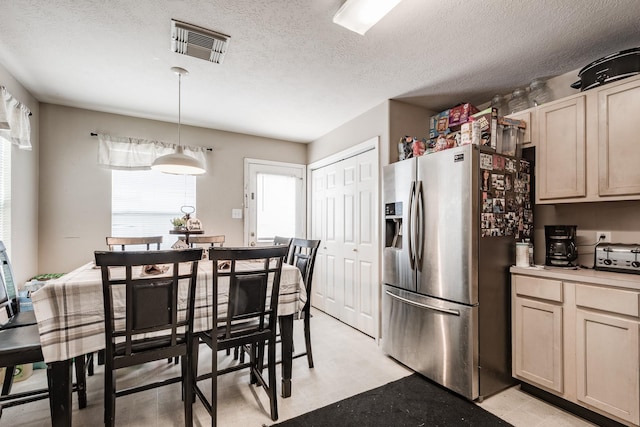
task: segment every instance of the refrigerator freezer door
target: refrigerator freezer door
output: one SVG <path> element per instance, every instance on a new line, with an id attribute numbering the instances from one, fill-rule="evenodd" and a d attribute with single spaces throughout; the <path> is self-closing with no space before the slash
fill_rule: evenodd
<path id="1" fill-rule="evenodd" d="M 385 285 L 383 289 L 382 310 L 383 327 L 382 344 L 383 351 L 415 371 L 448 388 L 472 400 L 479 398 L 478 327 L 478 307 L 458 304 L 424 296 Z"/>
<path id="2" fill-rule="evenodd" d="M 415 256 L 415 239 L 413 231 L 416 225 L 414 198 L 416 186 L 415 182 L 416 166 L 416 159 L 409 159 L 383 167 L 383 196 L 385 211 L 385 241 L 383 251 L 383 282 L 398 287 L 415 291 L 416 287 L 415 273 L 413 267 Z"/>
<path id="3" fill-rule="evenodd" d="M 471 305 L 478 304 L 477 285 L 477 247 L 479 228 L 478 152 L 471 144 L 418 158 L 417 176 L 422 188 L 422 195 L 424 214 L 422 220 L 422 263 L 417 268 L 417 293 Z"/>

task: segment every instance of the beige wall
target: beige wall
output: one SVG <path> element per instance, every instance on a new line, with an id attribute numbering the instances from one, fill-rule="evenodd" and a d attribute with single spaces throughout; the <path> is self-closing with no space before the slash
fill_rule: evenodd
<path id="1" fill-rule="evenodd" d="M 382 165 L 389 163 L 383 159 L 389 159 L 389 100 L 382 103 L 309 144 L 308 149 L 307 164 L 313 163 L 377 136 L 379 137 L 380 157 Z"/>
<path id="2" fill-rule="evenodd" d="M 583 203 L 570 204 L 542 205 L 537 206 L 534 215 L 535 229 L 536 233 L 535 238 L 536 243 L 534 251 L 537 264 L 544 264 L 545 254 L 544 225 L 577 225 L 578 262 L 583 265 L 591 267 L 594 263 L 594 245 L 596 241 L 596 231 L 610 231 L 612 235 L 612 242 L 636 244 L 640 243 L 640 201 L 619 201 L 617 202 Z"/>
<path id="3" fill-rule="evenodd" d="M 7 248 L 15 275 L 16 283 L 20 286 L 31 277 L 38 273 L 37 269 L 38 259 L 38 197 L 39 128 L 38 124 L 40 114 L 38 101 L 4 68 L 0 65 L 0 85 L 4 85 L 13 96 L 28 107 L 33 112 L 30 120 L 31 128 L 31 142 L 33 147 L 32 151 L 21 150 L 13 145 L 11 154 L 12 160 L 11 186 L 12 202 L 11 245 Z"/>
<path id="4" fill-rule="evenodd" d="M 390 138 L 389 157 L 389 162 L 396 162 L 399 158 L 399 154 L 397 144 L 403 136 L 411 136 L 419 139 L 428 138 L 429 130 L 429 117 L 437 113 L 421 107 L 408 104 L 403 102 L 390 100 L 390 109 L 389 119 L 390 127 L 389 132 Z"/>
<path id="5" fill-rule="evenodd" d="M 97 166 L 98 138 L 90 136 L 91 131 L 120 136 L 128 136 L 177 142 L 177 124 L 46 104 L 41 104 L 40 130 L 42 137 L 41 146 L 40 183 L 39 272 L 66 272 L 92 259 L 94 249 L 105 249 L 105 236 L 110 234 L 111 171 Z M 245 157 L 305 164 L 307 145 L 183 125 L 180 138 L 184 144 L 212 147 L 214 152 L 207 154 L 208 173 L 197 177 L 197 215 L 202 221 L 207 234 L 225 234 L 228 246 L 243 244 L 243 219 L 231 219 L 231 208 L 243 208 L 243 163 Z M 180 206 L 176 206 L 176 215 L 180 214 Z"/>

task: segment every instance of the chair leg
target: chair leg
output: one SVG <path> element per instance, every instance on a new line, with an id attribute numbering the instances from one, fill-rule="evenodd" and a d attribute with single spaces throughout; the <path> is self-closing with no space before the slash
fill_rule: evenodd
<path id="1" fill-rule="evenodd" d="M 268 346 L 268 365 L 269 387 L 268 394 L 270 399 L 270 403 L 271 417 L 274 422 L 278 419 L 277 400 L 276 379 L 276 352 L 275 339 L 270 339 Z"/>
<path id="2" fill-rule="evenodd" d="M 194 389 L 196 385 L 197 372 L 199 355 L 199 348 L 200 342 L 198 338 L 193 338 L 193 341 L 191 351 L 190 364 L 189 369 L 191 369 L 192 381 L 192 389 Z M 195 402 L 196 396 L 195 391 L 192 394 L 192 402 Z"/>
<path id="3" fill-rule="evenodd" d="M 89 376 L 93 376 L 94 374 L 94 353 L 90 353 L 86 355 L 87 365 L 87 375 Z"/>
<path id="4" fill-rule="evenodd" d="M 5 370 L 5 378 L 4 378 L 2 390 L 1 395 L 9 395 L 11 390 L 15 373 L 15 366 L 8 366 Z"/>
<path id="5" fill-rule="evenodd" d="M 86 408 L 87 404 L 86 384 L 85 363 L 86 355 L 82 355 L 75 358 L 74 359 L 78 400 L 79 408 L 81 409 Z"/>
<path id="6" fill-rule="evenodd" d="M 185 419 L 185 427 L 191 427 L 193 424 L 193 406 L 194 394 L 193 390 L 192 357 L 188 354 L 181 357 L 183 377 L 182 386 L 184 403 Z"/>
<path id="7" fill-rule="evenodd" d="M 115 379 L 114 373 L 110 366 L 105 367 L 104 384 L 104 420 L 105 426 L 109 427 L 113 427 L 115 424 L 115 390 Z"/>
<path id="8" fill-rule="evenodd" d="M 305 344 L 309 368 L 313 368 L 314 366 L 312 352 L 310 330 L 310 313 L 306 312 L 304 319 L 304 326 Z"/>
<path id="9" fill-rule="evenodd" d="M 257 355 L 257 349 L 255 343 L 251 343 L 250 346 L 249 362 L 250 366 L 250 384 L 257 384 L 257 377 L 255 373 L 258 368 Z"/>

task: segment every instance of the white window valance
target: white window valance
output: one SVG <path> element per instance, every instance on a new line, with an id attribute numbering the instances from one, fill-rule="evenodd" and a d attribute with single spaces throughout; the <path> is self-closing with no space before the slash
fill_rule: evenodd
<path id="1" fill-rule="evenodd" d="M 153 140 L 148 140 L 139 138 L 111 136 L 99 133 L 98 164 L 110 169 L 131 170 L 148 170 L 155 159 L 161 156 L 176 152 L 177 144 Z M 183 146 L 184 154 L 194 157 L 199 160 L 201 164 L 206 165 L 205 147 Z"/>
<path id="2" fill-rule="evenodd" d="M 0 86 L 0 139 L 3 139 L 17 146 L 21 149 L 28 150 L 32 149 L 30 138 L 31 134 L 31 130 L 29 117 L 31 113 L 27 107 L 16 99 L 8 92 L 4 86 Z"/>

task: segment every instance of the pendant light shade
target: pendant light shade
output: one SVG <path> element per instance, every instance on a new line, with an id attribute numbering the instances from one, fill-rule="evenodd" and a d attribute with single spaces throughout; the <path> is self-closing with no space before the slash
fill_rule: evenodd
<path id="1" fill-rule="evenodd" d="M 195 175 L 204 173 L 205 170 L 196 158 L 184 154 L 182 146 L 178 146 L 175 153 L 162 156 L 156 159 L 151 167 L 153 170 L 157 170 L 164 173 L 176 174 Z"/>
<path id="2" fill-rule="evenodd" d="M 181 144 L 180 136 L 181 118 L 181 76 L 188 74 L 188 71 L 179 67 L 172 67 L 171 70 L 177 74 L 179 82 L 178 111 L 178 145 L 176 148 L 176 152 L 156 158 L 150 168 L 165 173 L 175 174 L 192 175 L 202 174 L 206 172 L 205 168 L 198 159 L 184 154 L 184 150 Z"/>

